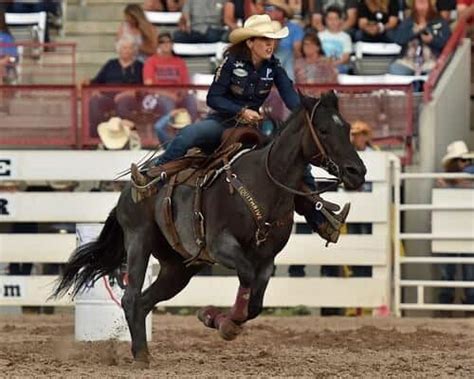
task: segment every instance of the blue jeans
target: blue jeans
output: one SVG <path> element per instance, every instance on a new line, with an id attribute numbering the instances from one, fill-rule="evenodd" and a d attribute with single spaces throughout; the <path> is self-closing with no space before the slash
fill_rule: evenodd
<path id="1" fill-rule="evenodd" d="M 218 42 L 223 40 L 225 32 L 224 28 L 209 27 L 204 34 L 198 31 L 192 30 L 189 33 L 178 30 L 173 35 L 174 42 L 179 43 L 213 43 Z"/>
<path id="2" fill-rule="evenodd" d="M 189 148 L 197 147 L 203 150 L 207 153 L 210 153 L 219 146 L 222 133 L 232 125 L 224 125 L 219 118 L 211 116 L 188 126 L 180 131 L 168 146 L 164 154 L 157 158 L 154 162 L 155 165 L 160 165 L 184 156 Z"/>
<path id="3" fill-rule="evenodd" d="M 389 73 L 395 75 L 404 75 L 408 76 L 413 75 L 415 74 L 414 70 L 404 65 L 399 63 L 395 61 L 389 65 Z"/>

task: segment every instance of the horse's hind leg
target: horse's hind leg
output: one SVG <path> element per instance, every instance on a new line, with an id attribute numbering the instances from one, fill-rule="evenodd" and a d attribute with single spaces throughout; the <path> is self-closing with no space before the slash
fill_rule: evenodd
<path id="1" fill-rule="evenodd" d="M 186 267 L 177 252 L 170 250 L 166 258 L 162 258 L 163 254 L 163 250 L 160 250 L 160 270 L 157 278 L 150 287 L 147 288 L 142 295 L 142 302 L 144 310 L 146 314 L 152 310 L 155 305 L 159 302 L 167 300 L 175 296 L 184 289 L 194 275 L 202 269 L 202 266 L 197 265 Z"/>
<path id="2" fill-rule="evenodd" d="M 122 300 L 122 304 L 130 331 L 132 340 L 132 352 L 134 359 L 138 366 L 147 367 L 149 363 L 149 354 L 146 339 L 146 331 L 145 320 L 146 314 L 143 307 L 141 296 L 141 292 L 151 251 L 154 247 L 153 231 L 149 231 L 145 229 L 139 229 L 141 230 L 125 233 L 125 243 L 127 254 L 128 283 Z"/>

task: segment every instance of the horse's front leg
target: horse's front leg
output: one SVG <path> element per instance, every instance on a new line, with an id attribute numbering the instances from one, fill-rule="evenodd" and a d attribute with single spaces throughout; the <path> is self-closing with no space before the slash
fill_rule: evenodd
<path id="1" fill-rule="evenodd" d="M 198 313 L 198 317 L 207 327 L 218 329 L 220 334 L 224 339 L 229 340 L 234 339 L 242 330 L 241 325 L 248 319 L 248 309 L 251 292 L 251 286 L 255 279 L 255 268 L 251 261 L 247 259 L 240 245 L 232 235 L 224 233 L 219 240 L 214 255 L 216 260 L 223 265 L 229 268 L 234 268 L 237 272 L 240 284 L 234 304 L 228 313 L 223 313 L 216 308 L 211 306 L 201 309 Z"/>

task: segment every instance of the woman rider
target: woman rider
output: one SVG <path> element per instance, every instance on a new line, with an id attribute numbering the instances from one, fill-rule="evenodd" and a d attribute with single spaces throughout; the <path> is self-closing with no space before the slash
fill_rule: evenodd
<path id="1" fill-rule="evenodd" d="M 207 96 L 207 105 L 214 110 L 206 118 L 183 129 L 171 142 L 164 153 L 153 162 L 154 165 L 160 165 L 181 157 L 185 155 L 189 148 L 198 147 L 206 151 L 213 151 L 220 143 L 221 135 L 226 129 L 234 126 L 236 120 L 243 124 L 253 124 L 263 119 L 258 110 L 262 105 L 269 94 L 273 85 L 275 85 L 286 106 L 292 111 L 298 108 L 300 101 L 291 81 L 277 59 L 273 55 L 275 47 L 275 40 L 287 37 L 289 32 L 287 27 L 283 27 L 277 22 L 272 22 L 268 15 L 253 15 L 246 20 L 244 26 L 231 32 L 229 39 L 232 45 L 228 49 L 224 60 L 216 71 L 214 79 Z M 320 212 L 315 210 L 314 206 L 308 206 L 304 214 L 311 226 L 324 238 L 330 242 L 336 242 L 339 235 L 339 228 L 334 228 Z M 136 166 L 132 165 L 132 178 L 135 183 L 143 185 L 149 181 L 145 174 L 139 172 Z M 349 208 L 347 204 L 339 214 L 330 213 L 341 225 L 345 222 Z M 315 188 L 314 181 L 308 170 L 305 180 L 309 188 Z"/>

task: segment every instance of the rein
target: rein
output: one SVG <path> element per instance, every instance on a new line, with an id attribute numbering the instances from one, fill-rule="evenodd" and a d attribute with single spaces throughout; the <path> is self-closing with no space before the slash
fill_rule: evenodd
<path id="1" fill-rule="evenodd" d="M 335 187 L 341 183 L 339 168 L 335 162 L 328 156 L 316 132 L 312 127 L 312 123 L 317 109 L 320 104 L 321 100 L 318 100 L 311 111 L 311 115 L 309 116 L 307 111 L 305 111 L 305 116 L 306 120 L 305 125 L 309 127 L 311 137 L 318 150 L 316 154 L 311 157 L 310 162 L 319 159 L 321 159 L 320 167 L 328 171 L 330 170 L 336 172 L 336 179 L 328 178 L 323 178 L 331 182 L 331 184 L 322 189 L 309 192 L 300 191 L 287 186 L 279 181 L 271 174 L 269 166 L 270 155 L 275 142 L 275 140 L 273 140 L 265 157 L 265 167 L 266 173 L 273 183 L 284 190 L 295 195 L 304 196 L 318 195 L 329 190 L 330 188 Z M 323 179 L 321 178 L 314 178 L 317 179 Z"/>

